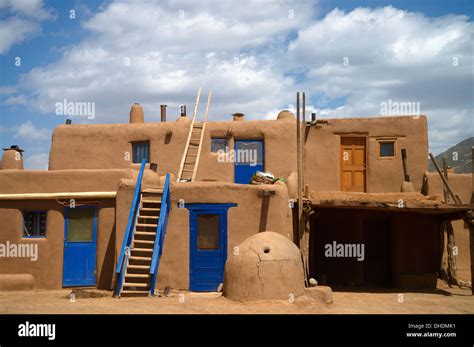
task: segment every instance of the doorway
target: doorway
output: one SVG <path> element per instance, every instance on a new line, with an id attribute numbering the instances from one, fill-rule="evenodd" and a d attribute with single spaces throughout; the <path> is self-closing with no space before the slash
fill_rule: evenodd
<path id="1" fill-rule="evenodd" d="M 366 192 L 366 137 L 341 137 L 340 153 L 341 161 L 340 159 L 341 174 L 340 172 L 341 180 L 341 191 Z"/>

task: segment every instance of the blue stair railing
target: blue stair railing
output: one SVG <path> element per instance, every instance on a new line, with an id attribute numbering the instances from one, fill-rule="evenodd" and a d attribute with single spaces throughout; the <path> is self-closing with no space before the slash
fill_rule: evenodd
<path id="1" fill-rule="evenodd" d="M 151 263 L 150 268 L 150 290 L 149 295 L 154 296 L 155 294 L 155 288 L 158 271 L 160 260 L 162 253 L 164 240 L 167 226 L 169 213 L 170 209 L 170 174 L 167 174 L 166 177 L 163 192 L 161 203 L 161 207 L 160 214 L 158 222 L 153 251 Z"/>
<path id="2" fill-rule="evenodd" d="M 120 296 L 122 290 L 124 278 L 127 267 L 130 254 L 130 249 L 131 243 L 133 239 L 135 227 L 139 210 L 141 199 L 141 188 L 143 175 L 146 163 L 146 160 L 144 159 L 141 164 L 135 187 L 133 199 L 131 206 L 127 225 L 121 250 L 116 269 L 116 284 L 114 294 L 116 296 Z"/>

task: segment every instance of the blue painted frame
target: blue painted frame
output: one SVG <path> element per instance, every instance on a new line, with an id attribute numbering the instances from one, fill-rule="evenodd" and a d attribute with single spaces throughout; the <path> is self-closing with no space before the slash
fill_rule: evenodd
<path id="1" fill-rule="evenodd" d="M 238 205 L 234 203 L 212 204 L 194 203 L 189 204 L 185 204 L 185 206 L 190 212 L 190 259 L 189 282 L 189 290 L 194 291 L 215 291 L 220 283 L 223 282 L 224 267 L 227 257 L 227 235 L 228 225 L 227 216 L 229 208 L 237 206 Z M 219 251 L 209 250 L 197 250 L 197 218 L 199 214 L 215 214 L 220 216 L 220 243 Z M 199 283 L 196 272 L 198 257 L 203 256 L 212 257 L 214 252 L 215 260 L 219 263 L 222 256 L 222 261 L 219 265 L 221 273 L 218 275 L 219 279 L 211 283 Z"/>
<path id="2" fill-rule="evenodd" d="M 43 239 L 47 238 L 47 229 L 48 211 L 46 210 L 34 210 L 24 209 L 22 210 L 21 210 L 23 222 L 22 229 L 22 239 Z M 44 236 L 26 236 L 24 235 L 25 225 L 24 212 L 31 212 L 40 213 L 44 213 L 46 214 L 45 221 L 46 225 L 45 234 Z"/>
<path id="3" fill-rule="evenodd" d="M 97 248 L 97 215 L 98 209 L 96 205 L 84 205 L 75 207 L 72 209 L 91 209 L 94 211 L 93 218 L 93 240 L 84 242 L 85 241 L 70 241 L 71 245 L 92 244 L 93 262 L 93 276 L 89 278 L 74 280 L 70 280 L 65 278 L 65 267 L 67 266 L 65 261 L 66 257 L 66 251 L 67 245 L 69 217 L 69 210 L 73 208 L 67 206 L 65 210 L 64 243 L 63 258 L 63 282 L 62 280 L 63 287 L 78 286 L 96 286 L 96 274 L 97 258 L 96 254 Z M 84 265 L 78 261 L 73 263 L 73 265 Z"/>
<path id="4" fill-rule="evenodd" d="M 241 164 L 234 162 L 234 183 L 241 184 L 248 184 L 250 180 L 252 175 L 257 171 L 265 171 L 265 142 L 263 138 L 258 138 L 254 139 L 234 139 L 234 147 L 235 155 L 237 155 L 237 147 L 239 142 L 260 142 L 262 145 L 262 164 L 258 164 L 254 166 L 247 165 Z"/>

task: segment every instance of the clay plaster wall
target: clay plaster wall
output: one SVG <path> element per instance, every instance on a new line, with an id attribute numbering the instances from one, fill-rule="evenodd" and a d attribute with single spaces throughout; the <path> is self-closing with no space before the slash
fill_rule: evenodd
<path id="1" fill-rule="evenodd" d="M 38 244 L 39 259 L 34 262 L 24 258 L 1 258 L 0 274 L 31 274 L 34 278 L 34 288 L 49 289 L 57 289 L 62 287 L 62 275 L 64 247 L 64 205 L 55 200 L 26 200 L 10 201 L 2 200 L 0 204 L 0 243 L 4 244 L 8 241 L 19 244 L 32 243 Z M 62 171 L 0 171 L 0 190 L 1 194 L 12 193 L 73 192 L 92 191 L 116 191 L 121 177 L 132 177 L 137 174 L 130 170 L 64 170 Z M 113 273 L 115 238 L 115 199 L 91 199 L 90 203 L 94 204 L 98 207 L 97 232 L 97 283 L 99 288 L 110 289 Z M 23 219 L 21 211 L 25 209 L 36 210 L 48 210 L 47 219 L 46 238 L 22 238 Z M 77 199 L 75 204 L 80 205 L 84 200 Z"/>
<path id="2" fill-rule="evenodd" d="M 322 124 L 320 128 L 312 127 L 307 131 L 306 146 L 306 167 L 307 183 L 313 191 L 339 191 L 341 186 L 340 165 L 340 145 L 342 136 L 353 137 L 366 137 L 366 151 L 367 155 L 366 162 L 366 182 L 367 192 L 399 192 L 403 177 L 402 163 L 400 149 L 407 148 L 409 173 L 417 191 L 421 188 L 422 177 L 427 168 L 428 147 L 427 132 L 427 120 L 424 115 L 417 118 L 405 116 L 407 117 L 390 117 L 346 119 L 329 119 L 327 124 Z M 379 159 L 379 140 L 395 138 L 395 159 Z"/>
<path id="3" fill-rule="evenodd" d="M 262 231 L 272 230 L 292 239 L 292 219 L 288 201 L 288 192 L 284 183 L 264 186 L 238 185 L 225 183 L 197 182 L 195 183 L 172 183 L 171 188 L 171 208 L 166 236 L 161 259 L 157 284 L 159 289 L 169 285 L 173 288 L 189 289 L 189 269 L 190 239 L 189 210 L 185 208 L 178 208 L 178 200 L 183 199 L 185 203 L 236 203 L 238 206 L 228 209 L 228 254 L 231 254 L 236 246 L 250 236 Z M 117 198 L 117 220 L 116 259 L 121 247 L 128 217 L 129 207 L 131 203 L 133 194 L 133 182 L 123 180 L 120 186 Z M 263 189 L 274 190 L 276 195 L 268 197 L 262 197 Z"/>

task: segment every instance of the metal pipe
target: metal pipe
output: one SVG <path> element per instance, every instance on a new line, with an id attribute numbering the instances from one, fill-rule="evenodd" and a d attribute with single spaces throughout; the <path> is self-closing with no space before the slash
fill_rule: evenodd
<path id="1" fill-rule="evenodd" d="M 166 122 L 166 109 L 167 105 L 163 104 L 164 105 L 160 105 L 161 113 L 161 122 Z"/>
<path id="2" fill-rule="evenodd" d="M 312 118 L 312 122 L 315 122 L 316 120 L 316 113 L 314 112 L 311 114 Z"/>

